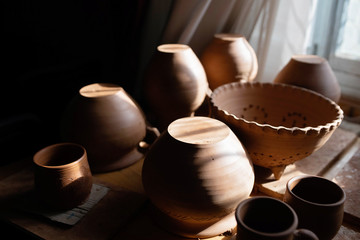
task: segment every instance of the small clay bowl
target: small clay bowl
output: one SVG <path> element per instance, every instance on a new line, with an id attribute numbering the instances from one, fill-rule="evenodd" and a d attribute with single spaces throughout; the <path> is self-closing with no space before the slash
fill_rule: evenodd
<path id="1" fill-rule="evenodd" d="M 336 103 L 320 94 L 310 90 L 303 88 L 285 84 L 250 82 L 235 82 L 220 86 L 214 90 L 210 98 L 212 117 L 219 119 L 229 125 L 244 145 L 252 161 L 256 165 L 268 168 L 272 171 L 276 179 L 280 178 L 286 166 L 304 158 L 323 146 L 333 133 L 337 127 L 341 124 L 343 117 L 343 111 Z"/>
<path id="2" fill-rule="evenodd" d="M 281 70 L 275 78 L 273 82 L 276 83 L 281 83 L 293 85 L 306 88 L 312 90 L 321 94 L 337 103 L 340 99 L 341 95 L 341 90 L 339 84 L 335 75 L 330 65 L 327 60 L 319 56 L 313 55 L 294 55 L 289 61 Z"/>

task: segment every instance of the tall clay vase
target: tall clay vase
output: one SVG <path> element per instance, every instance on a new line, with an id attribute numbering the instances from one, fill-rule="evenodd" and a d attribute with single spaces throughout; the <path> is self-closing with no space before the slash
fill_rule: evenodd
<path id="1" fill-rule="evenodd" d="M 234 214 L 237 204 L 244 199 L 248 198 L 252 190 L 254 182 L 254 175 L 252 162 L 248 158 L 242 144 L 226 124 L 213 118 L 196 116 L 178 119 L 170 124 L 149 149 L 145 158 L 142 173 L 143 186 L 152 203 L 154 219 L 162 226 L 172 232 L 185 237 L 200 238 L 215 236 L 228 231 L 232 231 L 236 226 Z"/>
<path id="2" fill-rule="evenodd" d="M 341 96 L 341 92 L 339 84 L 333 71 L 327 60 L 321 57 L 314 55 L 294 55 L 278 74 L 274 80 L 275 83 L 284 83 L 306 88 L 312 90 L 321 94 L 329 98 L 335 102 L 338 102 Z"/>
<path id="3" fill-rule="evenodd" d="M 205 69 L 210 89 L 213 90 L 219 86 L 224 84 L 243 80 L 246 81 L 253 81 L 257 74 L 258 70 L 258 63 L 256 55 L 252 47 L 243 35 L 235 34 L 216 34 L 201 55 L 200 59 Z"/>
<path id="4" fill-rule="evenodd" d="M 143 158 L 143 154 L 138 151 L 138 145 L 143 140 L 146 135 L 146 124 L 144 114 L 137 104 L 125 91 L 122 87 L 112 84 L 96 83 L 85 86 L 81 88 L 78 95 L 74 97 L 63 117 L 62 126 L 62 136 L 64 140 L 78 143 L 82 145 L 87 149 L 89 162 L 92 172 L 101 172 L 110 171 L 126 167 Z"/>
<path id="5" fill-rule="evenodd" d="M 164 130 L 173 120 L 183 117 L 192 116 L 200 106 L 204 100 L 208 86 L 205 71 L 197 56 L 189 46 L 181 44 L 165 44 L 158 46 L 157 50 L 149 64 L 147 71 L 145 75 L 143 90 L 149 110 L 147 114 L 150 122 L 161 130 Z"/>

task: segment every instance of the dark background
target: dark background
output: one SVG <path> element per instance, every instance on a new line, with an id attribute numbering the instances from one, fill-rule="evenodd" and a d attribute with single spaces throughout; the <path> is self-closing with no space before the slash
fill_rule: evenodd
<path id="1" fill-rule="evenodd" d="M 137 100 L 141 102 L 141 96 L 135 96 L 137 83 L 139 76 L 138 61 L 140 37 L 148 4 L 146 0 L 96 1 L 23 1 L 3 1 L 3 7 L 4 21 L 2 39 L 3 72 L 1 80 L 0 143 L 0 150 L 5 157 L 1 158 L 0 163 L 4 163 L 33 153 L 40 148 L 48 144 L 60 141 L 59 134 L 59 122 L 65 108 L 81 87 L 94 82 L 106 82 L 118 84 Z"/>

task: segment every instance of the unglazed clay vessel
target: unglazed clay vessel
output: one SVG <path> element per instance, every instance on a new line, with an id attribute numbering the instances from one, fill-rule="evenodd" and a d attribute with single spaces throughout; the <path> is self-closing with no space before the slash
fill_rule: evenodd
<path id="1" fill-rule="evenodd" d="M 344 212 L 344 204 L 346 197 L 345 193 L 342 188 L 330 180 L 320 177 L 303 175 L 305 176 L 297 176 L 290 179 L 287 183 L 284 197 L 284 201 L 290 205 L 294 209 L 298 216 L 299 220 L 299 227 L 306 228 L 312 231 L 322 240 L 328 240 L 333 239 L 342 225 Z"/>
<path id="2" fill-rule="evenodd" d="M 318 240 L 318 237 L 311 231 L 304 229 L 297 229 L 298 225 L 298 217 L 294 210 L 287 204 L 277 199 L 263 196 L 249 198 L 243 201 L 237 207 L 235 215 L 237 222 L 237 229 L 236 240 L 298 240 Z"/>
<path id="3" fill-rule="evenodd" d="M 114 84 L 100 83 L 96 83 L 85 86 L 81 88 L 78 95 L 74 97 L 67 110 L 64 114 L 62 125 L 62 136 L 64 140 L 78 143 L 82 145 L 87 149 L 90 167 L 93 172 L 101 172 L 110 171 L 126 167 L 136 162 L 144 157 L 143 153 L 138 149 L 139 143 L 145 138 L 147 127 L 144 114 L 141 109 L 132 97 L 126 93 L 123 88 Z"/>
<path id="4" fill-rule="evenodd" d="M 204 69 L 198 58 L 189 46 L 181 44 L 165 44 L 157 47 L 157 50 L 150 62 L 144 78 L 144 84 L 143 88 L 144 94 L 149 110 L 147 115 L 150 122 L 161 131 L 165 130 L 170 123 L 175 120 L 182 117 L 192 116 L 204 101 L 208 85 Z"/>
<path id="5" fill-rule="evenodd" d="M 209 84 L 210 89 L 213 90 L 219 86 L 227 83 L 244 80 L 245 81 L 253 81 L 257 74 L 258 70 L 258 63 L 256 55 L 253 49 L 244 36 L 237 34 L 224 34 L 216 34 L 201 55 L 200 60 L 204 67 Z"/>
<path id="6" fill-rule="evenodd" d="M 254 182 L 254 175 L 252 163 L 247 157 L 242 145 L 230 128 L 218 120 L 206 117 L 185 117 L 171 123 L 150 148 L 145 158 L 142 172 L 143 186 L 154 207 L 153 216 L 160 225 L 172 232 L 185 237 L 202 238 L 214 236 L 236 228 L 234 212 L 238 203 L 249 196 L 252 190 Z"/>
<path id="7" fill-rule="evenodd" d="M 290 85 L 269 83 L 252 82 L 237 82 L 224 85 L 214 90 L 211 96 L 212 116 L 224 122 L 229 125 L 244 145 L 252 161 L 256 165 L 271 169 L 276 179 L 280 178 L 286 166 L 306 157 L 324 145 L 342 121 L 343 117 L 343 112 L 339 106 L 334 102 L 320 94 L 306 89 Z"/>
<path id="8" fill-rule="evenodd" d="M 60 143 L 46 147 L 35 154 L 33 158 L 34 168 L 34 182 L 36 195 L 41 203 L 44 203 L 48 208 L 59 210 L 66 209 L 70 209 L 86 201 L 86 200 L 90 194 L 92 186 L 92 176 L 87 159 L 86 149 L 80 145 L 72 143 Z"/>
<path id="9" fill-rule="evenodd" d="M 341 93 L 340 86 L 332 69 L 327 60 L 321 57 L 314 55 L 294 55 L 290 60 L 283 68 L 278 74 L 274 80 L 275 83 L 284 83 L 306 88 L 317 92 L 327 97 L 336 102 L 340 101 Z"/>

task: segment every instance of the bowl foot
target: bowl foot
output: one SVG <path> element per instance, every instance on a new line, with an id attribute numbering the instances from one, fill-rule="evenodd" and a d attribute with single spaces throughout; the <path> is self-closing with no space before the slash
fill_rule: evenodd
<path id="1" fill-rule="evenodd" d="M 274 175 L 275 179 L 278 180 L 280 179 L 284 172 L 286 167 L 284 164 L 283 166 L 281 166 L 271 167 L 270 169 Z"/>

